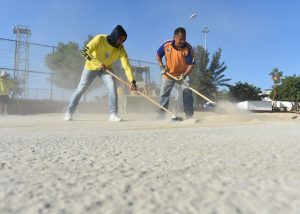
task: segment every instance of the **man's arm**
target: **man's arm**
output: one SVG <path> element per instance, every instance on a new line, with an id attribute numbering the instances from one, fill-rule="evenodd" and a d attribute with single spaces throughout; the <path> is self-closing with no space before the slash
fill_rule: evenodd
<path id="1" fill-rule="evenodd" d="M 156 58 L 159 65 L 160 66 L 164 66 L 162 59 L 162 57 L 160 57 L 157 53 Z"/>
<path id="2" fill-rule="evenodd" d="M 194 55 L 192 47 L 187 43 L 188 45 L 189 51 L 185 59 L 185 61 L 188 66 L 185 72 L 181 74 L 178 80 L 178 81 L 181 85 L 184 81 L 186 77 L 187 76 L 191 73 L 194 67 L 195 62 L 194 59 Z"/>
<path id="3" fill-rule="evenodd" d="M 129 82 L 133 81 L 134 79 L 134 78 L 131 68 L 127 54 L 124 48 L 123 48 L 120 53 L 120 60 L 123 68 L 125 72 L 127 78 Z"/>
<path id="4" fill-rule="evenodd" d="M 180 84 L 182 84 L 186 78 L 186 76 L 187 76 L 191 73 L 194 66 L 194 64 L 189 64 L 185 72 L 180 75 L 180 77 L 179 77 L 177 82 Z"/>
<path id="5" fill-rule="evenodd" d="M 185 72 L 184 73 L 185 76 L 189 75 L 192 71 L 194 67 L 195 64 L 194 55 L 193 49 L 190 44 L 187 43 L 188 49 L 189 47 L 189 52 L 187 56 L 186 57 L 186 62 L 188 65 L 188 66 Z"/>
<path id="6" fill-rule="evenodd" d="M 105 69 L 105 65 L 92 55 L 92 52 L 97 49 L 100 44 L 100 37 L 101 36 L 97 35 L 89 42 L 83 50 L 82 53 L 83 57 L 87 60 L 91 62 L 96 66 L 97 66 L 99 70 L 104 69 Z"/>
<path id="7" fill-rule="evenodd" d="M 190 64 L 189 66 L 188 64 L 188 67 L 184 74 L 185 76 L 189 75 L 192 71 L 194 67 L 194 64 Z"/>
<path id="8" fill-rule="evenodd" d="M 163 63 L 162 59 L 165 54 L 164 47 L 165 44 L 163 44 L 157 51 L 156 58 L 158 63 L 160 67 L 161 73 L 161 75 L 164 75 L 166 73 L 167 69 L 165 65 Z"/>
<path id="9" fill-rule="evenodd" d="M 157 51 L 156 58 L 158 63 L 160 67 L 163 66 L 164 66 L 162 59 L 165 54 L 164 48 L 164 44 L 162 45 L 161 45 Z"/>
<path id="10" fill-rule="evenodd" d="M 124 48 L 122 48 L 120 55 L 120 60 L 123 68 L 125 72 L 126 76 L 128 80 L 131 84 L 130 89 L 133 90 L 137 90 L 136 81 L 134 80 L 134 76 L 132 72 L 128 57 L 126 52 Z"/>

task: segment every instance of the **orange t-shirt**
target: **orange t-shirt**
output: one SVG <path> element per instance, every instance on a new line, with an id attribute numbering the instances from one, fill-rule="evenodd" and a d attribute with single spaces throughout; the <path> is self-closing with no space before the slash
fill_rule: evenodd
<path id="1" fill-rule="evenodd" d="M 166 60 L 166 65 L 169 73 L 176 77 L 178 77 L 183 73 L 185 72 L 188 66 L 194 64 L 194 55 L 193 50 L 190 44 L 186 42 L 185 46 L 179 50 L 175 47 L 175 40 L 165 42 L 159 49 L 158 48 L 157 55 L 162 58 L 164 55 Z"/>

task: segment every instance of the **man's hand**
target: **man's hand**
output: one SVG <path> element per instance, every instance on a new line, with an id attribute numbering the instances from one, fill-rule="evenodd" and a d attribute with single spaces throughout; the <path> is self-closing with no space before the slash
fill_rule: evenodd
<path id="1" fill-rule="evenodd" d="M 98 67 L 98 70 L 106 70 L 106 66 L 104 64 L 100 64 Z"/>
<path id="2" fill-rule="evenodd" d="M 137 89 L 136 82 L 134 79 L 132 82 L 131 80 L 130 87 L 131 92 L 132 91 L 136 91 Z"/>
<path id="3" fill-rule="evenodd" d="M 161 65 L 160 67 L 161 75 L 164 75 L 167 71 L 167 69 L 165 65 Z"/>
<path id="4" fill-rule="evenodd" d="M 183 84 L 186 77 L 186 75 L 182 74 L 181 74 L 177 81 L 178 84 Z"/>

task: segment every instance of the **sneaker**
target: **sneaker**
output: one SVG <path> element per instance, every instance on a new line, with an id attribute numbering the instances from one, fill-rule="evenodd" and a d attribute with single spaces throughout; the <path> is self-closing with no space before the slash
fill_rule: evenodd
<path id="1" fill-rule="evenodd" d="M 68 112 L 66 112 L 64 118 L 65 121 L 69 121 L 74 120 L 72 118 L 72 114 Z"/>
<path id="2" fill-rule="evenodd" d="M 121 119 L 117 114 L 114 113 L 110 115 L 109 120 L 111 122 L 118 122 L 122 121 L 122 117 Z"/>

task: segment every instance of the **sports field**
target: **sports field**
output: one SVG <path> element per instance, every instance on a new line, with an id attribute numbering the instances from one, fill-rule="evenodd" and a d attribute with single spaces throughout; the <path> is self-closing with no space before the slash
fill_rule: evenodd
<path id="1" fill-rule="evenodd" d="M 206 113 L 196 113 L 194 119 L 181 122 L 153 121 L 154 115 L 143 116 L 136 114 L 122 115 L 125 121 L 120 123 L 111 123 L 107 121 L 107 115 L 90 115 L 78 114 L 71 123 L 63 121 L 63 115 L 55 114 L 24 116 L 8 116 L 0 118 L 0 213 L 163 213 L 227 213 L 300 213 L 300 118 L 292 114 L 229 114 Z"/>

